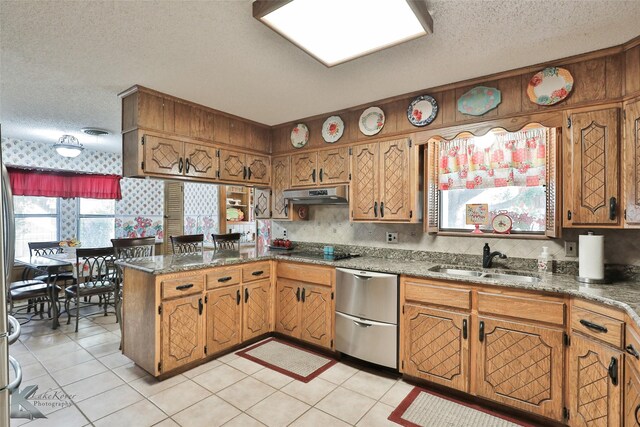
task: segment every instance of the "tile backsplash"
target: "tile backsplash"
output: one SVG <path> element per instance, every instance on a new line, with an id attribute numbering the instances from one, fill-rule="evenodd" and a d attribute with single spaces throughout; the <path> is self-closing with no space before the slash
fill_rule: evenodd
<path id="1" fill-rule="evenodd" d="M 296 221 L 292 222 L 272 221 L 272 236 L 282 238 L 286 228 L 288 238 L 295 241 L 367 246 L 391 249 L 404 249 L 421 251 L 481 255 L 485 241 L 489 243 L 492 250 L 500 251 L 513 258 L 523 258 L 536 259 L 545 245 L 556 261 L 576 261 L 579 259 L 565 256 L 564 241 L 578 241 L 579 234 L 584 234 L 587 230 L 563 230 L 563 237 L 559 239 L 548 239 L 540 240 L 526 239 L 436 236 L 423 233 L 422 224 L 386 224 L 349 222 L 348 207 L 342 205 L 319 205 L 310 207 L 310 219 L 306 221 Z M 605 257 L 608 264 L 640 265 L 640 230 L 596 230 L 596 234 L 605 235 Z M 398 244 L 386 244 L 385 239 L 386 231 L 398 233 Z"/>

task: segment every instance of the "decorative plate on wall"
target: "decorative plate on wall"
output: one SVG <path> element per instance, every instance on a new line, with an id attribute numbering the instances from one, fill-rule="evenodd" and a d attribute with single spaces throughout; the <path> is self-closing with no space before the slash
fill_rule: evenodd
<path id="1" fill-rule="evenodd" d="M 331 116 L 324 121 L 322 128 L 322 135 L 324 140 L 328 143 L 334 143 L 340 139 L 343 134 L 344 130 L 344 123 L 342 119 L 338 116 Z"/>
<path id="2" fill-rule="evenodd" d="M 459 98 L 457 104 L 458 111 L 464 114 L 476 116 L 480 116 L 497 107 L 501 102 L 501 91 L 495 88 L 482 86 L 477 86 L 468 91 Z"/>
<path id="3" fill-rule="evenodd" d="M 504 213 L 499 213 L 493 218 L 492 222 L 492 226 L 494 230 L 494 233 L 499 234 L 510 234 L 512 227 L 513 222 L 511 218 L 508 214 Z"/>
<path id="4" fill-rule="evenodd" d="M 292 145 L 296 148 L 300 148 L 304 147 L 307 143 L 309 139 L 309 131 L 307 126 L 303 123 L 299 123 L 292 129 L 290 137 Z"/>
<path id="5" fill-rule="evenodd" d="M 365 110 L 361 115 L 359 121 L 359 128 L 361 132 L 365 135 L 370 136 L 374 135 L 380 132 L 384 125 L 385 121 L 385 116 L 383 111 L 378 107 L 370 107 Z"/>
<path id="6" fill-rule="evenodd" d="M 407 116 L 410 123 L 418 127 L 423 127 L 434 121 L 438 111 L 438 106 L 436 100 L 432 97 L 428 95 L 422 95 L 414 99 L 410 104 L 407 110 Z"/>
<path id="7" fill-rule="evenodd" d="M 555 104 L 565 99 L 570 93 L 573 87 L 574 80 L 569 71 L 563 68 L 557 67 L 548 67 L 534 75 L 529 82 L 527 90 L 527 94 L 530 100 L 536 104 L 546 106 Z"/>

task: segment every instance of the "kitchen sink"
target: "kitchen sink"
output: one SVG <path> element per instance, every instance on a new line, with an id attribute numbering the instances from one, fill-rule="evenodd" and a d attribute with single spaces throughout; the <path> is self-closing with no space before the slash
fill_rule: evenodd
<path id="1" fill-rule="evenodd" d="M 452 266 L 438 265 L 428 269 L 434 272 L 451 275 L 451 276 L 468 277 L 472 277 L 490 279 L 508 281 L 516 283 L 531 284 L 540 282 L 540 278 L 528 275 L 490 272 L 485 272 L 471 269 L 459 268 Z"/>
<path id="2" fill-rule="evenodd" d="M 481 277 L 484 273 L 480 271 L 468 270 L 466 269 L 452 268 L 444 266 L 436 266 L 429 269 L 431 271 L 450 275 L 454 276 L 477 277 Z"/>
<path id="3" fill-rule="evenodd" d="M 492 279 L 508 281 L 519 283 L 536 283 L 540 282 L 540 278 L 533 276 L 520 275 L 512 274 L 490 273 L 484 273 L 481 277 L 489 279 Z"/>

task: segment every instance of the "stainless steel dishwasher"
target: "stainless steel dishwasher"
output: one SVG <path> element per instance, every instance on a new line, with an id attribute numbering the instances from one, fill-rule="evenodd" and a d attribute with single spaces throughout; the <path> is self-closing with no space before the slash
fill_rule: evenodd
<path id="1" fill-rule="evenodd" d="M 336 350 L 351 356 L 380 365 L 397 369 L 398 311 L 398 275 L 340 268 L 336 268 Z"/>

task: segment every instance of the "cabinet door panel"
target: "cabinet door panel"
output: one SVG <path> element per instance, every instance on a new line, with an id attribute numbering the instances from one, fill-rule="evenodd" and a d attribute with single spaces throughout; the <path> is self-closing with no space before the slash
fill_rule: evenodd
<path id="1" fill-rule="evenodd" d="M 303 284 L 285 279 L 278 279 L 276 286 L 276 324 L 275 329 L 276 331 L 296 338 L 300 338 L 301 307 L 299 303 L 299 297 L 301 293 L 301 288 Z"/>
<path id="2" fill-rule="evenodd" d="M 164 127 L 164 122 L 163 99 L 161 96 L 154 95 L 144 92 L 138 92 L 139 101 L 138 102 L 138 110 L 139 114 L 138 119 L 138 126 L 145 128 L 158 130 L 162 131 Z"/>
<path id="3" fill-rule="evenodd" d="M 625 373 L 625 385 L 624 394 L 625 398 L 624 405 L 624 426 L 640 426 L 640 374 L 630 361 L 630 357 L 626 356 Z"/>
<path id="4" fill-rule="evenodd" d="M 266 333 L 270 331 L 270 307 L 271 303 L 270 290 L 271 288 L 269 279 L 264 281 L 260 281 L 243 286 L 243 293 L 242 297 L 244 302 L 243 313 L 243 341 L 247 340 Z"/>
<path id="5" fill-rule="evenodd" d="M 318 154 L 318 164 L 319 170 L 317 179 L 320 184 L 328 184 L 349 183 L 349 161 L 348 150 L 346 147 L 331 150 L 321 151 Z"/>
<path id="6" fill-rule="evenodd" d="M 271 201 L 270 190 L 268 189 L 254 189 L 254 213 L 256 219 L 266 219 L 270 218 Z"/>
<path id="7" fill-rule="evenodd" d="M 378 144 L 368 144 L 357 146 L 352 148 L 351 164 L 352 178 L 350 188 L 350 207 L 352 210 L 352 219 L 356 220 L 363 219 L 378 219 L 378 173 L 379 169 L 378 158 Z"/>
<path id="8" fill-rule="evenodd" d="M 626 210 L 625 217 L 625 223 L 627 226 L 640 227 L 640 100 L 628 103 L 625 107 L 625 129 L 623 149 L 624 153 L 624 168 L 625 206 Z"/>
<path id="9" fill-rule="evenodd" d="M 248 142 L 246 124 L 242 121 L 230 118 L 229 121 L 229 143 L 235 146 L 246 147 Z"/>
<path id="10" fill-rule="evenodd" d="M 404 308 L 404 324 L 406 329 L 404 333 L 404 349 L 402 349 L 404 365 L 404 373 L 463 391 L 468 391 L 469 365 L 469 315 L 415 305 L 406 304 Z"/>
<path id="11" fill-rule="evenodd" d="M 569 225 L 615 225 L 620 223 L 619 166 L 619 143 L 618 120 L 619 110 L 616 108 L 602 110 L 590 111 L 571 115 L 571 140 L 568 149 L 569 153 L 565 153 L 565 162 L 570 161 L 570 175 L 565 172 L 565 176 L 570 178 L 566 180 L 569 188 L 565 187 L 565 197 L 568 202 L 566 220 Z M 610 216 L 610 204 L 614 197 L 616 205 L 612 219 Z M 567 212 L 572 211 L 570 220 Z"/>
<path id="12" fill-rule="evenodd" d="M 174 129 L 175 133 L 181 135 L 186 136 L 190 136 L 191 132 L 191 106 L 187 104 L 178 101 L 174 101 Z"/>
<path id="13" fill-rule="evenodd" d="M 410 218 L 412 192 L 410 182 L 410 160 L 411 150 L 408 139 L 406 139 L 384 142 L 380 144 L 380 163 L 379 168 L 380 174 L 379 187 L 380 195 L 379 199 L 380 207 L 380 218 L 386 220 L 409 220 Z"/>
<path id="14" fill-rule="evenodd" d="M 270 183 L 270 162 L 268 156 L 248 155 L 247 154 L 248 179 L 250 182 L 266 184 Z"/>
<path id="15" fill-rule="evenodd" d="M 245 181 L 247 173 L 246 166 L 246 154 L 228 150 L 220 149 L 220 155 L 219 159 L 220 165 L 220 179 L 232 181 Z"/>
<path id="16" fill-rule="evenodd" d="M 185 175 L 188 176 L 201 177 L 213 179 L 216 178 L 218 167 L 218 159 L 215 154 L 215 149 L 204 145 L 185 143 L 184 147 L 185 151 Z"/>
<path id="17" fill-rule="evenodd" d="M 301 339 L 322 347 L 331 348 L 333 340 L 332 305 L 331 294 L 331 288 L 320 286 L 310 285 L 305 283 L 302 289 L 301 298 L 302 315 L 301 326 Z"/>
<path id="18" fill-rule="evenodd" d="M 161 357 L 163 374 L 176 368 L 200 359 L 204 356 L 203 331 L 203 325 L 200 307 L 202 300 L 202 295 L 196 295 L 191 297 L 181 298 L 162 303 L 161 333 L 162 349 Z"/>
<path id="19" fill-rule="evenodd" d="M 235 346 L 241 342 L 241 315 L 242 311 L 241 296 L 241 287 L 238 285 L 219 289 L 207 292 L 206 332 L 207 340 L 207 351 L 209 355 L 214 354 L 231 347 Z"/>
<path id="20" fill-rule="evenodd" d="M 305 153 L 291 156 L 291 187 L 297 187 L 312 186 L 316 185 L 318 179 L 317 175 L 317 154 L 315 151 L 310 153 Z"/>
<path id="21" fill-rule="evenodd" d="M 290 217 L 289 202 L 284 197 L 284 191 L 290 187 L 290 156 L 285 156 L 283 157 L 274 157 L 272 160 L 272 211 L 272 218 L 277 219 L 289 219 Z"/>
<path id="22" fill-rule="evenodd" d="M 148 135 L 144 135 L 144 168 L 145 172 L 149 173 L 171 175 L 182 175 L 182 171 L 184 167 L 183 150 L 183 142 L 176 140 Z"/>
<path id="23" fill-rule="evenodd" d="M 571 340 L 570 353 L 570 377 L 568 386 L 571 393 L 569 426 L 605 426 L 610 427 L 619 426 L 621 422 L 622 368 L 622 354 L 618 351 L 605 345 L 574 333 Z M 616 370 L 618 377 L 618 384 L 614 385 L 609 375 L 609 368 L 613 359 L 617 365 Z"/>
<path id="24" fill-rule="evenodd" d="M 478 395 L 533 413 L 557 420 L 561 420 L 563 403 L 562 393 L 563 363 L 563 331 L 526 324 L 493 319 L 479 316 L 479 324 L 478 373 L 477 385 Z"/>
<path id="25" fill-rule="evenodd" d="M 191 112 L 190 132 L 192 137 L 202 139 L 213 141 L 214 139 L 214 117 L 213 113 L 197 107 L 192 107 Z"/>

